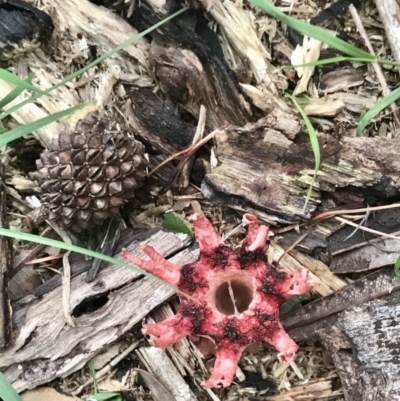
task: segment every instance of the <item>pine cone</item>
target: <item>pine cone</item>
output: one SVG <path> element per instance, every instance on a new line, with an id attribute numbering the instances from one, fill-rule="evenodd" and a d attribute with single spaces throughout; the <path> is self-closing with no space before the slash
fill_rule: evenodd
<path id="1" fill-rule="evenodd" d="M 75 232 L 80 232 L 95 225 L 100 225 L 108 218 L 118 213 L 121 206 L 133 197 L 135 189 L 141 186 L 145 173 L 147 162 L 144 156 L 145 149 L 143 144 L 129 137 L 126 132 L 115 133 L 116 126 L 106 119 L 90 114 L 85 119 L 79 120 L 73 132 L 67 130 L 61 133 L 50 148 L 44 151 L 36 162 L 37 171 L 32 173 L 32 177 L 37 183 L 42 202 L 50 211 L 50 218 L 59 221 L 68 229 Z"/>

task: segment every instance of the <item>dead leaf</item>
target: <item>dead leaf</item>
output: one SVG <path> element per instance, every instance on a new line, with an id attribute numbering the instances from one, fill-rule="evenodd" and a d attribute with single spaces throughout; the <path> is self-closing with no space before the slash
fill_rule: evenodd
<path id="1" fill-rule="evenodd" d="M 42 387 L 31 390 L 29 390 L 21 394 L 22 401 L 81 401 L 81 399 L 77 397 L 64 395 L 58 392 L 54 388 L 46 387 Z"/>
<path id="2" fill-rule="evenodd" d="M 128 391 L 129 387 L 125 386 L 124 384 L 117 380 L 113 380 L 110 376 L 103 380 L 98 382 L 98 389 L 102 391 L 109 392 L 115 392 Z"/>

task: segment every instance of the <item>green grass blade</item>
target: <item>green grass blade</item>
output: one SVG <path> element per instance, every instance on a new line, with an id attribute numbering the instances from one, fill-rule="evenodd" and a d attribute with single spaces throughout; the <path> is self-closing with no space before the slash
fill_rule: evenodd
<path id="1" fill-rule="evenodd" d="M 303 67 L 316 66 L 337 63 L 346 61 L 347 62 L 362 62 L 369 63 L 376 62 L 383 65 L 400 66 L 400 63 L 388 60 L 364 58 L 353 57 L 343 56 L 336 56 L 338 57 L 329 58 L 307 63 L 295 65 L 287 65 L 275 68 L 274 71 L 279 71 L 287 69 L 291 69 Z"/>
<path id="2" fill-rule="evenodd" d="M 96 374 L 93 362 L 91 361 L 89 361 L 88 364 L 89 369 L 91 377 L 92 377 L 93 382 L 94 394 L 97 394 L 98 392 L 97 385 L 97 381 Z"/>
<path id="3" fill-rule="evenodd" d="M 20 126 L 4 133 L 0 137 L 0 146 L 5 145 L 21 137 L 60 119 L 87 105 L 89 103 L 83 103 L 59 112 L 50 115 L 22 126 Z"/>
<path id="4" fill-rule="evenodd" d="M 21 87 L 16 87 L 7 95 L 2 99 L 0 101 L 0 110 L 17 98 L 25 89 Z M 32 80 L 34 75 L 32 72 L 27 78 L 25 81 L 29 83 L 31 83 Z"/>
<path id="5" fill-rule="evenodd" d="M 0 68 L 0 80 L 2 80 L 10 83 L 23 90 L 27 90 L 32 91 L 40 95 L 44 95 L 45 91 L 41 90 L 28 82 L 27 80 L 23 80 L 14 74 L 4 69 Z"/>
<path id="6" fill-rule="evenodd" d="M 366 127 L 378 113 L 396 101 L 400 98 L 400 87 L 392 92 L 385 96 L 379 101 L 363 116 L 359 122 L 356 132 L 357 136 L 361 135 Z"/>
<path id="7" fill-rule="evenodd" d="M 158 281 L 172 288 L 187 298 L 194 300 L 193 298 L 181 291 L 176 287 L 141 269 L 140 268 L 122 260 L 90 250 L 56 240 L 51 239 L 27 233 L 12 230 L 3 228 L 0 227 L 0 236 L 4 236 L 20 240 L 27 241 L 44 245 L 58 248 L 82 254 L 93 258 L 97 258 L 110 263 L 129 269 Z"/>
<path id="8" fill-rule="evenodd" d="M 22 401 L 21 397 L 19 395 L 9 382 L 7 380 L 4 375 L 0 372 L 0 399 L 4 401 Z"/>
<path id="9" fill-rule="evenodd" d="M 373 55 L 350 44 L 334 36 L 323 29 L 287 15 L 276 7 L 268 0 L 248 0 L 253 4 L 268 14 L 289 26 L 302 34 L 313 38 L 323 42 L 343 53 L 353 57 L 364 58 L 375 61 L 376 59 Z"/>
<path id="10" fill-rule="evenodd" d="M 318 139 L 315 131 L 308 117 L 300 105 L 295 97 L 291 95 L 288 95 L 300 113 L 306 125 L 309 136 L 312 149 L 314 154 L 315 166 L 314 176 L 309 189 L 307 195 L 303 211 L 307 205 L 311 197 L 314 184 L 319 170 L 320 164 L 320 149 Z"/>
<path id="11" fill-rule="evenodd" d="M 337 57 L 329 58 L 307 63 L 295 65 L 287 65 L 275 68 L 276 72 L 277 71 L 288 69 L 293 69 L 302 67 L 319 66 L 323 65 L 330 64 L 338 63 L 346 61 L 347 62 L 374 62 L 377 60 L 366 58 L 359 58 L 343 56 L 339 56 Z M 399 65 L 400 67 L 400 62 Z"/>
<path id="12" fill-rule="evenodd" d="M 91 63 L 79 70 L 75 72 L 43 92 L 44 95 L 48 95 L 52 91 L 62 86 L 98 64 L 114 54 L 140 39 L 149 33 L 153 31 L 174 18 L 181 14 L 189 8 L 185 7 L 170 16 L 164 19 L 151 27 L 140 33 L 128 39 L 124 42 L 102 56 L 98 58 Z M 35 95 L 16 105 L 12 107 L 4 112 L 0 114 L 0 121 L 20 108 L 42 96 L 41 94 L 39 95 Z"/>
<path id="13" fill-rule="evenodd" d="M 394 266 L 394 270 L 396 275 L 400 280 L 400 256 L 399 256 L 396 261 Z"/>

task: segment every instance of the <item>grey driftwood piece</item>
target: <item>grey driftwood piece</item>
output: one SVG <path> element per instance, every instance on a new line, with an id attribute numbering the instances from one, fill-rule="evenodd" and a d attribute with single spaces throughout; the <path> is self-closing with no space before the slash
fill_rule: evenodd
<path id="1" fill-rule="evenodd" d="M 141 347 L 136 352 L 152 377 L 150 377 L 146 374 L 142 375 L 143 380 L 144 380 L 157 400 L 162 401 L 166 401 L 170 399 L 176 401 L 195 401 L 198 399 L 194 394 L 164 350 L 153 347 Z M 171 396 L 165 394 L 166 389 Z"/>
<path id="2" fill-rule="evenodd" d="M 400 400 L 400 367 L 399 360 L 400 338 L 400 306 L 397 295 L 397 301 L 393 302 L 376 301 L 368 302 L 362 305 L 353 307 L 341 313 L 335 324 L 329 327 L 321 328 L 318 332 L 326 348 L 330 350 L 332 358 L 342 383 L 342 387 L 346 401 L 393 401 Z"/>
<path id="3" fill-rule="evenodd" d="M 385 138 L 345 137 L 339 139 L 319 132 L 318 137 L 321 153 L 321 164 L 311 200 L 304 209 L 305 199 L 314 174 L 314 158 L 307 133 L 298 115 L 275 109 L 268 116 L 253 124 L 249 124 L 242 128 L 231 127 L 221 131 L 215 137 L 215 153 L 219 163 L 204 179 L 202 189 L 205 197 L 214 201 L 225 203 L 240 210 L 256 209 L 261 217 L 271 224 L 277 223 L 292 224 L 309 219 L 314 213 L 324 194 L 340 202 L 347 203 L 380 200 L 400 195 L 400 166 L 398 162 L 400 155 L 400 141 Z"/>
<path id="4" fill-rule="evenodd" d="M 391 293 L 400 289 L 400 281 L 396 275 L 392 266 L 390 266 L 368 275 L 329 295 L 312 302 L 300 309 L 294 314 L 283 319 L 284 327 L 289 331 L 296 328 L 305 327 L 317 321 L 344 311 L 351 306 L 360 305 L 364 303 Z"/>
<path id="5" fill-rule="evenodd" d="M 398 63 L 400 60 L 400 23 L 398 15 L 399 4 L 394 0 L 374 0 L 380 16 L 382 24 L 383 23 L 392 51 L 394 58 Z"/>
<path id="6" fill-rule="evenodd" d="M 14 320 L 16 335 L 15 345 L 5 350 L 0 351 L 0 368 L 19 393 L 26 389 L 31 389 L 60 377 L 65 377 L 84 366 L 90 359 L 130 330 L 146 316 L 149 312 L 174 294 L 174 290 L 162 283 L 141 275 L 134 271 L 114 265 L 110 265 L 102 269 L 94 283 L 85 283 L 85 272 L 72 279 L 70 305 L 72 311 L 90 299 L 102 297 L 107 301 L 103 306 L 93 312 L 74 317 L 75 327 L 69 326 L 64 319 L 61 306 L 62 288 L 58 287 L 43 297 L 14 312 Z M 187 235 L 161 231 L 153 232 L 149 237 L 145 235 L 126 246 L 129 251 L 142 257 L 147 257 L 137 249 L 145 243 L 153 246 L 166 257 L 174 255 L 170 260 L 180 265 L 194 261 L 198 255 L 186 249 L 191 240 Z"/>

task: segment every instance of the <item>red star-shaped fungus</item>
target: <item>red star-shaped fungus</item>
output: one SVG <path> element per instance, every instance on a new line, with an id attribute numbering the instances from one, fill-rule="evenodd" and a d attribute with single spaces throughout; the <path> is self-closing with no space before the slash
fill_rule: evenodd
<path id="1" fill-rule="evenodd" d="M 159 323 L 143 325 L 143 333 L 149 336 L 150 342 L 157 347 L 166 348 L 188 335 L 204 336 L 213 340 L 216 350 L 216 361 L 210 378 L 201 384 L 206 387 L 226 387 L 232 383 L 241 354 L 247 346 L 255 342 L 268 342 L 279 351 L 278 357 L 281 362 L 290 362 L 298 348 L 297 344 L 290 338 L 281 325 L 279 317 L 279 307 L 292 296 L 305 293 L 315 285 L 306 268 L 293 272 L 275 268 L 267 263 L 265 250 L 268 234 L 268 227 L 259 225 L 256 217 L 250 214 L 244 214 L 243 223 L 248 226 L 248 233 L 242 244 L 233 250 L 227 246 L 217 234 L 211 224 L 203 214 L 195 214 L 190 218 L 194 225 L 200 248 L 200 255 L 198 261 L 181 267 L 174 265 L 163 258 L 153 247 L 147 245 L 142 248 L 152 261 L 145 261 L 123 250 L 122 255 L 130 262 L 177 287 L 196 301 L 181 297 L 180 308 L 175 316 Z"/>

